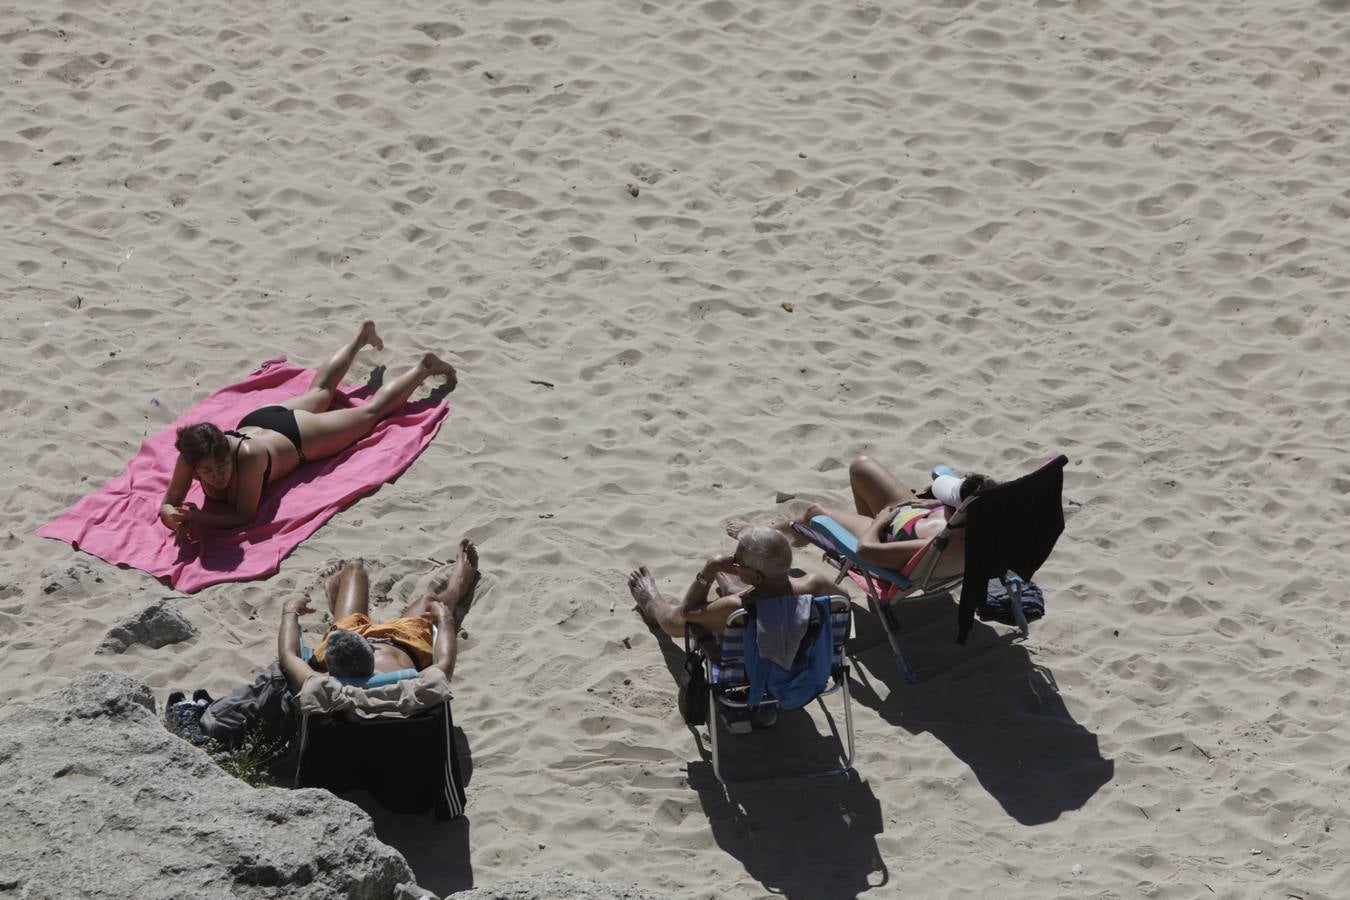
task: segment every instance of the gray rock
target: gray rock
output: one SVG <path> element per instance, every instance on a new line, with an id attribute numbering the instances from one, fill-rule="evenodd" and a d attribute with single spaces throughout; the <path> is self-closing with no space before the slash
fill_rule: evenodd
<path id="1" fill-rule="evenodd" d="M 172 606 L 169 598 L 162 598 L 114 626 L 97 649 L 95 653 L 122 653 L 132 645 L 141 644 L 154 649 L 193 638 L 198 634 L 197 628 Z"/>
<path id="2" fill-rule="evenodd" d="M 669 900 L 665 896 L 637 887 L 610 884 L 560 870 L 553 870 L 534 875 L 512 878 L 489 887 L 454 893 L 453 900 Z"/>
<path id="3" fill-rule="evenodd" d="M 102 584 L 105 580 L 90 564 L 82 560 L 78 560 L 70 564 L 56 564 L 46 567 L 40 575 L 41 591 L 46 595 L 67 595 L 73 593 L 82 586 L 88 589 L 89 584 Z"/>
<path id="4" fill-rule="evenodd" d="M 0 711 L 0 821 L 5 822 L 0 847 L 0 882 L 7 898 L 84 896 L 154 898 L 389 898 L 400 884 L 415 881 L 404 857 L 376 839 L 370 818 L 357 807 L 320 790 L 255 789 L 224 773 L 200 750 L 167 732 L 154 713 L 149 687 L 123 675 L 101 672 L 84 674 L 70 686 Z"/>

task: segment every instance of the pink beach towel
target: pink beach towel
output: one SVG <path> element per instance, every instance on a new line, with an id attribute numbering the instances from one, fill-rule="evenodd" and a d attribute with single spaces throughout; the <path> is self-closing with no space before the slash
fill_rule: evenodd
<path id="1" fill-rule="evenodd" d="M 313 371 L 285 364 L 285 356 L 266 361 L 246 379 L 214 392 L 161 432 L 145 441 L 121 474 L 83 498 L 60 518 L 38 529 L 38 535 L 62 540 L 114 564 L 142 569 L 187 594 L 217 583 L 266 577 L 278 571 L 282 559 L 338 511 L 400 475 L 430 442 L 449 413 L 448 404 L 430 399 L 409 403 L 340 455 L 300 466 L 296 471 L 266 487 L 253 523 L 236 530 L 198 529 L 199 543 L 181 545 L 159 520 L 158 512 L 178 455 L 174 443 L 178 426 L 207 420 L 229 429 L 252 410 L 299 396 L 312 382 Z M 373 391 L 343 386 L 333 407 L 360 405 Z M 186 499 L 201 506 L 208 504 L 195 480 Z"/>

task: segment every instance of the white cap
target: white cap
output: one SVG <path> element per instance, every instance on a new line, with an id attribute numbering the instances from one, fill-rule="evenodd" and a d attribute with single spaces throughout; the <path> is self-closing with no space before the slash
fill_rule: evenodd
<path id="1" fill-rule="evenodd" d="M 934 497 L 946 505 L 952 507 L 959 507 L 961 503 L 960 491 L 964 478 L 952 475 L 941 475 L 933 480 L 931 491 Z"/>

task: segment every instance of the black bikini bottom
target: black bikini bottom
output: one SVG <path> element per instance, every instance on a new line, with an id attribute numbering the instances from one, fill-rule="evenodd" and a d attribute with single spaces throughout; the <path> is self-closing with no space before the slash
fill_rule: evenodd
<path id="1" fill-rule="evenodd" d="M 304 464 L 307 460 L 302 447 L 301 438 L 294 411 L 279 405 L 273 405 L 260 408 L 250 413 L 241 420 L 237 427 L 257 427 L 277 432 L 288 438 L 298 452 L 300 462 Z"/>

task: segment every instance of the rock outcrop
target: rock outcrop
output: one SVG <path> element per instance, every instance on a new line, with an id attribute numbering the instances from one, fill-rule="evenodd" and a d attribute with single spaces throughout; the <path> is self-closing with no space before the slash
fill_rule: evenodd
<path id="1" fill-rule="evenodd" d="M 8 708 L 0 716 L 0 891 L 14 898 L 68 896 L 159 898 L 387 898 L 415 878 L 402 856 L 376 839 L 370 818 L 357 807 L 320 790 L 255 789 L 224 773 L 201 751 L 167 732 L 155 714 L 150 688 L 124 675 L 101 672 L 83 675 L 69 687 Z"/>
<path id="2" fill-rule="evenodd" d="M 97 649 L 96 653 L 122 653 L 130 646 L 138 644 L 154 649 L 193 638 L 198 634 L 197 628 L 172 606 L 169 600 L 165 598 L 155 602 L 120 622 L 111 629 Z"/>

